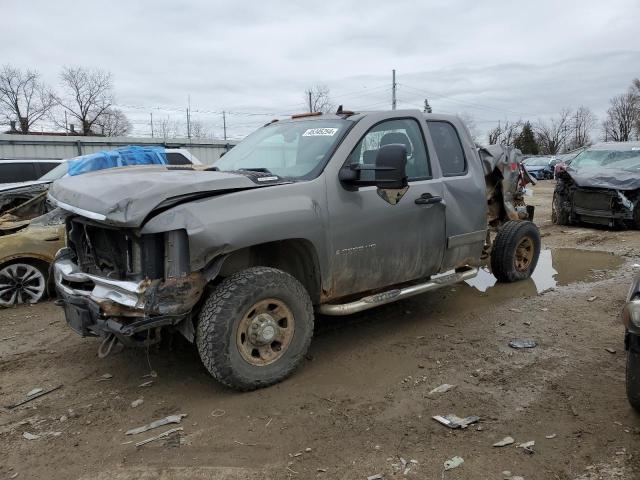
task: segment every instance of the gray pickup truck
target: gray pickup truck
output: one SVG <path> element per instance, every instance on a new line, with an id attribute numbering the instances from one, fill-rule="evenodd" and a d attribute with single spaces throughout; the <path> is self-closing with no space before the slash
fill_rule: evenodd
<path id="1" fill-rule="evenodd" d="M 99 352 L 105 356 L 116 341 L 129 346 L 144 346 L 159 342 L 163 332 L 178 331 L 196 345 L 204 365 L 217 380 L 235 389 L 248 390 L 270 385 L 285 378 L 302 362 L 314 330 L 314 312 L 326 315 L 346 315 L 469 279 L 488 258 L 494 275 L 505 282 L 528 278 L 537 264 L 540 245 L 539 231 L 531 221 L 534 209 L 523 202 L 523 188 L 530 179 L 519 162 L 519 152 L 495 146 L 492 150 L 476 148 L 464 124 L 454 116 L 424 114 L 415 110 L 356 113 L 339 109 L 335 115 L 302 114 L 283 121 L 274 121 L 257 130 L 210 167 L 169 170 L 164 167 L 132 167 L 55 181 L 48 195 L 57 206 L 67 211 L 67 247 L 58 253 L 53 268 L 56 288 L 69 325 L 81 335 L 103 337 Z"/>

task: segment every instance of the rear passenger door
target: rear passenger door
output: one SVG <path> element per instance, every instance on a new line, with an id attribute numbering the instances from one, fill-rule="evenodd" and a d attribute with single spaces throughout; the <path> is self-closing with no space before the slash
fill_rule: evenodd
<path id="1" fill-rule="evenodd" d="M 461 263 L 468 263 L 469 259 L 475 260 L 479 258 L 486 233 L 486 189 L 483 171 L 478 161 L 477 165 L 470 163 L 478 160 L 474 145 L 470 141 L 466 132 L 462 131 L 464 127 L 445 120 L 427 120 L 427 125 L 433 152 L 441 171 L 444 200 L 446 204 L 446 250 L 442 268 L 446 270 L 454 267 Z"/>

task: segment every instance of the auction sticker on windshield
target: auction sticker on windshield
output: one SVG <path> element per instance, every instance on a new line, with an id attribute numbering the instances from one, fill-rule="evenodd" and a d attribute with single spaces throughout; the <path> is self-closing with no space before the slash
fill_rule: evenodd
<path id="1" fill-rule="evenodd" d="M 338 130 L 338 128 L 311 128 L 313 129 L 308 129 L 304 132 L 302 136 L 334 136 L 335 134 Z"/>

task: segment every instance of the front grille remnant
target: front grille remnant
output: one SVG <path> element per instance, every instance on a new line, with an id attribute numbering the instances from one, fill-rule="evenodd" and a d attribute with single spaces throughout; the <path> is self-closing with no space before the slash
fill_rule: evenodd
<path id="1" fill-rule="evenodd" d="M 127 261 L 130 257 L 131 251 L 131 241 L 125 233 L 120 230 L 103 228 L 92 224 L 75 219 L 70 222 L 68 239 L 70 248 L 76 253 L 78 265 L 83 272 L 115 279 L 125 279 L 128 269 Z"/>
<path id="2" fill-rule="evenodd" d="M 616 192 L 610 191 L 589 190 L 583 189 L 577 189 L 574 194 L 573 201 L 575 206 L 579 208 L 591 210 L 611 210 L 614 204 L 613 200 Z"/>

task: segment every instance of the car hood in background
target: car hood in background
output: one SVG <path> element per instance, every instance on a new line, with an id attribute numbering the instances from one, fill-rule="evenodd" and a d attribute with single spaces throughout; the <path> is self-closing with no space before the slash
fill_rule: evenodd
<path id="1" fill-rule="evenodd" d="M 574 169 L 569 166 L 566 171 L 577 185 L 581 187 L 610 189 L 627 191 L 630 190 L 640 189 L 640 172 L 636 173 L 626 170 L 622 170 L 602 168 L 583 168 L 579 170 Z"/>
<path id="2" fill-rule="evenodd" d="M 289 183 L 275 176 L 253 172 L 231 172 L 184 170 L 170 170 L 165 167 L 146 166 L 142 167 L 128 167 L 86 174 L 79 177 L 65 177 L 55 182 L 49 192 L 49 197 L 59 206 L 66 210 L 116 226 L 127 227 L 139 227 L 154 210 L 171 206 L 184 201 L 270 185 Z"/>

